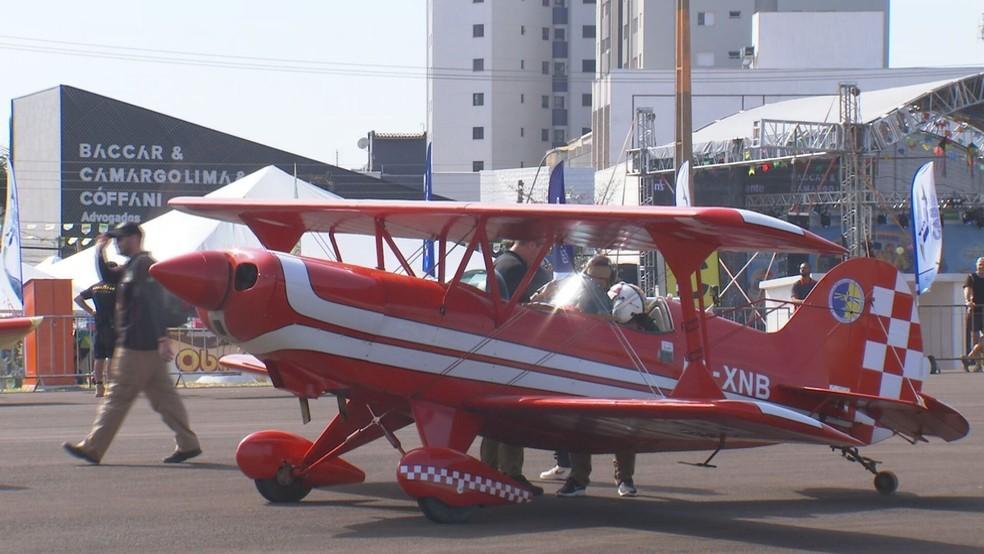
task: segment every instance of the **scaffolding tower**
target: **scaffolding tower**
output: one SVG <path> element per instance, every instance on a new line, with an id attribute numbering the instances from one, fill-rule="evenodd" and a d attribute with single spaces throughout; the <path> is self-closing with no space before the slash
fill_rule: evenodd
<path id="1" fill-rule="evenodd" d="M 871 236 L 873 209 L 875 202 L 873 180 L 873 158 L 864 153 L 864 127 L 861 123 L 859 101 L 860 92 L 857 86 L 850 84 L 840 84 L 839 89 L 840 118 L 843 148 L 839 165 L 841 190 L 840 200 L 841 208 L 841 226 L 849 257 L 868 256 Z"/>

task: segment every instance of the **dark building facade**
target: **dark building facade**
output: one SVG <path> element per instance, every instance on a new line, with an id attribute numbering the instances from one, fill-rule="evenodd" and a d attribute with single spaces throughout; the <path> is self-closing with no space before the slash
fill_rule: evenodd
<path id="1" fill-rule="evenodd" d="M 125 221 L 144 221 L 166 212 L 169 198 L 188 195 L 204 195 L 267 165 L 274 165 L 328 191 L 349 199 L 422 199 L 422 187 L 406 185 L 352 171 L 224 133 L 128 103 L 69 86 L 63 85 L 12 100 L 11 155 L 18 174 L 22 227 L 26 229 L 26 257 L 41 258 L 61 251 L 68 239 L 92 238 L 103 228 Z M 31 256 L 30 250 L 48 251 Z"/>
<path id="2" fill-rule="evenodd" d="M 427 137 L 427 133 L 381 133 L 372 130 L 368 136 L 369 171 L 377 173 L 385 180 L 418 188 L 422 187 L 425 164 Z"/>

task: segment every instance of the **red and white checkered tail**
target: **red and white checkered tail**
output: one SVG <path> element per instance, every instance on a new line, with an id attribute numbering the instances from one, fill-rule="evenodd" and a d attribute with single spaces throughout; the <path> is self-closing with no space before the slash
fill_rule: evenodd
<path id="1" fill-rule="evenodd" d="M 804 361 L 803 370 L 809 386 L 922 405 L 921 390 L 930 366 L 923 354 L 922 334 L 913 290 L 895 267 L 882 261 L 868 258 L 855 258 L 838 265 L 820 281 L 782 332 L 802 345 L 809 355 Z M 892 436 L 893 431 L 882 426 L 855 402 L 845 406 L 841 426 L 854 436 L 871 444 Z"/>

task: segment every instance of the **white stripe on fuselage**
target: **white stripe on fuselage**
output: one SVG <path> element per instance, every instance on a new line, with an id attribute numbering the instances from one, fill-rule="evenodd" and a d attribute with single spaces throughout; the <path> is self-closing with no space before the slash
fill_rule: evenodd
<path id="1" fill-rule="evenodd" d="M 316 352 L 433 374 L 441 374 L 453 364 L 458 363 L 447 375 L 455 377 L 492 383 L 506 384 L 519 376 L 524 371 L 508 366 L 472 360 L 461 360 L 457 357 L 365 340 L 302 325 L 289 325 L 239 344 L 245 351 L 253 353 L 266 353 L 281 350 L 299 350 Z M 530 372 L 513 385 L 553 392 L 581 396 L 632 397 L 642 396 L 639 391 L 534 372 Z"/>
<path id="2" fill-rule="evenodd" d="M 288 303 L 298 314 L 360 332 L 432 347 L 458 350 L 463 354 L 458 357 L 443 356 L 450 360 L 442 366 L 431 368 L 439 373 L 468 353 L 504 360 L 509 360 L 547 368 L 641 385 L 651 384 L 668 390 L 675 386 L 676 380 L 653 374 L 644 377 L 638 370 L 619 367 L 518 344 L 392 316 L 323 299 L 314 292 L 306 266 L 301 259 L 283 253 L 275 253 L 281 262 L 285 277 Z M 542 386 L 532 386 L 532 382 L 541 383 L 540 373 L 528 372 L 513 385 L 542 389 Z M 650 396 L 637 390 L 628 390 L 634 396 Z M 507 368 L 496 364 L 484 364 L 497 368 Z M 453 374 L 464 377 L 456 367 Z M 510 381 L 520 374 L 511 373 Z"/>

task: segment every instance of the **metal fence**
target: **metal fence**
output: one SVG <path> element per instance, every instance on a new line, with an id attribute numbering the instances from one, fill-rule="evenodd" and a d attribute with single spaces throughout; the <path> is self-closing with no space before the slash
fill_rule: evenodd
<path id="1" fill-rule="evenodd" d="M 0 349 L 0 391 L 20 389 L 26 384 L 33 386 L 33 390 L 69 386 L 93 386 L 92 373 L 94 366 L 95 321 L 93 317 L 86 315 L 45 316 L 35 333 L 49 335 L 51 340 L 38 345 L 37 357 L 40 371 L 38 376 L 27 376 L 24 340 L 11 349 Z M 178 384 L 185 381 L 188 376 L 205 374 L 222 375 L 234 375 L 240 372 L 223 371 L 218 361 L 223 355 L 240 352 L 238 348 L 225 342 L 204 328 L 179 327 L 168 330 L 176 351 L 175 360 L 171 363 L 170 372 Z"/>

